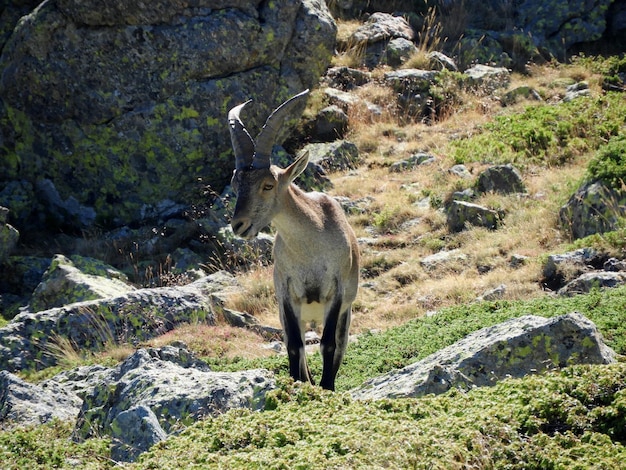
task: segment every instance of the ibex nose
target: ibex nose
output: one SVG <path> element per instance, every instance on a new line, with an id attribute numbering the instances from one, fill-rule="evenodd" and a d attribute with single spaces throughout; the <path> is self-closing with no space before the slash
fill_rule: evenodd
<path id="1" fill-rule="evenodd" d="M 231 219 L 231 226 L 235 235 L 245 238 L 248 235 L 252 225 L 249 219 L 243 218 L 236 218 Z"/>

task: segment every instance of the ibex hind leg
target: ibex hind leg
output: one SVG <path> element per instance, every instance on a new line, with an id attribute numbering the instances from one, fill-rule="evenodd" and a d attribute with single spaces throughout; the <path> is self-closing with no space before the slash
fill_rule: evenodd
<path id="1" fill-rule="evenodd" d="M 349 329 L 351 317 L 351 307 L 349 306 L 345 311 L 341 311 L 342 304 L 341 299 L 337 299 L 333 305 L 327 317 L 321 341 L 321 351 L 323 362 L 323 369 L 322 378 L 320 384 L 322 388 L 335 391 L 335 379 L 340 366 L 347 346 Z"/>
<path id="2" fill-rule="evenodd" d="M 304 340 L 304 335 L 299 320 L 295 314 L 290 302 L 287 300 L 282 302 L 281 315 L 281 319 L 284 332 L 284 339 L 288 355 L 290 375 L 293 379 L 297 381 L 314 383 L 307 364 Z"/>

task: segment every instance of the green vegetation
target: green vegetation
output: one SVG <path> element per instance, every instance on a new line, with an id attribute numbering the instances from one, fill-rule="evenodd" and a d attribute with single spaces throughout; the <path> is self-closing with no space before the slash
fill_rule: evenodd
<path id="1" fill-rule="evenodd" d="M 508 468 L 512 469 L 619 468 L 626 457 L 626 362 L 610 366 L 583 366 L 568 368 L 560 373 L 503 382 L 492 388 L 477 389 L 465 394 L 454 391 L 438 397 L 372 402 L 355 402 L 344 392 L 366 379 L 413 362 L 454 342 L 471 332 L 516 316 L 534 314 L 548 317 L 579 311 L 595 322 L 609 344 L 620 354 L 626 354 L 626 286 L 569 298 L 546 298 L 523 302 L 486 302 L 442 309 L 437 315 L 413 320 L 404 325 L 375 334 L 366 334 L 349 346 L 345 363 L 340 371 L 337 394 L 306 385 L 295 385 L 287 378 L 287 360 L 281 356 L 245 361 L 212 361 L 215 369 L 269 368 L 277 373 L 280 387 L 268 396 L 264 413 L 235 409 L 218 418 L 196 423 L 181 434 L 157 446 L 129 468 L 391 468 Z M 5 468 L 111 468 L 114 463 L 108 460 L 108 441 L 94 438 L 82 444 L 70 442 L 70 425 L 56 422 L 48 425 L 0 433 L 0 454 Z M 317 353 L 311 361 L 313 373 L 320 377 L 320 361 Z"/>
<path id="2" fill-rule="evenodd" d="M 623 189 L 626 182 L 626 133 L 618 136 L 611 138 L 608 143 L 599 149 L 595 156 L 590 162 L 588 166 L 588 171 L 589 175 L 592 180 L 601 180 L 613 188 Z"/>
<path id="3" fill-rule="evenodd" d="M 53 421 L 49 424 L 12 430 L 7 430 L 0 432 L 0 458 L 2 468 L 7 470 L 66 468 L 92 469 L 111 468 L 113 463 L 110 459 L 110 443 L 109 439 L 97 438 L 91 439 L 83 443 L 75 443 L 70 440 L 73 424 Z"/>
<path id="4" fill-rule="evenodd" d="M 507 468 L 511 469 L 588 468 L 619 469 L 626 458 L 624 427 L 626 423 L 626 363 L 608 367 L 571 367 L 558 374 L 506 381 L 492 388 L 477 389 L 468 393 L 454 392 L 439 397 L 357 402 L 345 395 L 328 393 L 309 386 L 284 387 L 273 394 L 270 410 L 260 413 L 243 410 L 233 411 L 216 419 L 197 423 L 178 436 L 156 446 L 130 468 L 153 469 L 168 467 L 185 468 L 278 468 L 413 468 L 420 469 Z"/>
<path id="5" fill-rule="evenodd" d="M 454 343 L 476 330 L 524 315 L 534 315 L 552 317 L 578 311 L 594 322 L 602 333 L 607 343 L 619 354 L 626 355 L 626 287 L 601 291 L 595 291 L 587 295 L 568 298 L 542 298 L 529 301 L 506 301 L 484 302 L 445 308 L 433 316 L 416 319 L 379 333 L 364 333 L 357 342 L 349 346 L 344 363 L 337 378 L 337 391 L 345 391 L 357 386 L 367 379 L 410 364 Z M 234 371 L 255 368 L 267 368 L 284 377 L 288 377 L 287 357 L 270 357 L 247 360 L 238 360 L 214 362 L 209 359 L 214 369 Z M 321 373 L 321 358 L 318 353 L 308 359 L 314 375 Z"/>
<path id="6" fill-rule="evenodd" d="M 621 93 L 609 93 L 595 98 L 587 97 L 556 105 L 540 105 L 530 106 L 521 114 L 496 116 L 494 120 L 484 125 L 481 133 L 470 138 L 454 142 L 452 147 L 455 160 L 459 163 L 476 162 L 499 163 L 513 163 L 523 165 L 539 165 L 543 167 L 559 166 L 571 162 L 580 155 L 600 149 L 609 139 L 622 133 L 626 122 L 626 101 Z"/>
<path id="7" fill-rule="evenodd" d="M 608 255 L 624 258 L 626 228 L 568 243 L 553 217 L 581 177 L 600 179 L 620 189 L 626 178 L 626 100 L 612 88 L 626 68 L 626 58 L 596 59 L 581 57 L 568 66 L 564 77 L 553 64 L 534 74 L 532 86 L 547 100 L 543 104 L 500 106 L 488 90 L 470 90 L 462 74 L 444 72 L 430 90 L 439 118 L 428 124 L 399 120 L 389 91 L 371 84 L 360 92 L 388 108 L 375 123 L 369 114 L 350 115 L 350 138 L 358 144 L 362 165 L 356 173 L 336 175 L 335 195 L 366 201 L 363 212 L 355 211 L 350 220 L 360 236 L 374 239 L 362 248 L 363 287 L 354 309 L 353 331 L 361 334 L 348 348 L 334 394 L 289 380 L 286 355 L 238 357 L 258 347 L 253 331 L 204 326 L 201 312 L 189 319 L 189 324 L 155 340 L 156 348 L 180 337 L 217 372 L 264 368 L 274 371 L 280 387 L 268 395 L 264 412 L 234 410 L 216 418 L 199 422 L 144 454 L 138 462 L 123 468 L 394 468 L 619 469 L 626 460 L 626 361 L 610 366 L 576 366 L 556 373 L 501 382 L 494 387 L 424 398 L 357 402 L 346 392 L 373 377 L 420 360 L 475 331 L 521 315 L 552 317 L 577 310 L 595 323 L 615 352 L 626 356 L 626 286 L 568 298 L 547 297 L 540 287 L 540 264 L 546 253 L 591 246 Z M 71 442 L 72 424 L 55 421 L 47 425 L 0 431 L 1 468 L 114 468 L 107 439 L 94 438 L 82 443 Z M 486 195 L 479 202 L 508 211 L 505 225 L 496 232 L 471 228 L 459 234 L 450 234 L 439 209 L 452 191 L 463 190 L 471 183 L 451 176 L 447 170 L 455 163 L 466 163 L 474 176 L 485 163 L 511 163 L 523 170 L 530 197 Z M 175 104 L 170 102 L 155 107 L 156 124 L 133 139 L 138 139 L 141 156 L 126 155 L 127 141 L 111 129 L 91 134 L 93 145 L 119 156 L 112 163 L 120 186 L 99 189 L 95 204 L 117 200 L 126 185 L 138 184 L 131 160 L 141 157 L 151 169 L 170 164 L 174 154 L 156 159 L 160 139 L 181 129 L 162 131 L 162 116 Z M 277 317 L 269 269 L 256 252 L 242 255 L 225 252 L 214 260 L 214 269 L 244 264 L 251 269 L 241 270 L 242 288 L 226 305 L 264 320 Z M 67 368 L 98 362 L 111 365 L 134 349 L 127 345 L 116 345 L 102 323 L 105 355 L 85 354 L 60 337 L 51 341 L 47 351 L 59 358 L 57 367 L 21 376 L 35 382 Z M 426 272 L 418 263 L 423 256 L 445 249 L 460 248 L 468 258 L 439 270 Z M 389 174 L 389 164 L 426 150 L 438 157 L 435 165 Z M 100 315 L 133 331 L 158 317 L 157 312 L 140 315 L 131 306 L 113 318 L 108 311 Z M 591 96 L 553 105 L 562 95 L 566 85 L 589 78 L 589 72 L 603 76 L 590 79 Z M 490 302 L 472 302 L 479 294 L 507 279 L 507 299 Z M 202 156 L 197 149 L 186 152 L 183 166 L 197 175 Z M 184 127 L 186 120 L 199 118 L 196 109 L 182 107 L 174 117 L 174 127 Z M 363 50 L 346 44 L 344 60 L 359 63 Z M 320 354 L 313 354 L 308 361 L 315 378 L 322 374 Z M 424 39 L 413 63 L 421 63 L 434 44 Z M 173 173 L 160 184 L 181 189 L 180 173 Z M 528 260 L 514 269 L 509 261 L 515 253 Z M 91 167 L 100 165 L 107 151 L 83 164 Z M 149 195 L 156 186 L 148 180 L 139 188 Z M 23 117 L 11 109 L 9 118 L 22 122 Z M 10 160 L 6 171 L 14 171 L 18 162 Z M 429 206 L 415 205 L 428 195 Z M 135 210 L 132 202 L 122 208 L 124 212 Z M 90 154 L 85 146 L 77 155 Z"/>

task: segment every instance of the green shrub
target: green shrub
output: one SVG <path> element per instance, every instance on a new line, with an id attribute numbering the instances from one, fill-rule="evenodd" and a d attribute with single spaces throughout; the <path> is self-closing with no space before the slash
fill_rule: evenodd
<path id="1" fill-rule="evenodd" d="M 115 467 L 115 462 L 110 459 L 110 443 L 109 439 L 97 438 L 90 439 L 83 443 L 71 442 L 72 424 L 54 420 L 47 424 L 11 430 L 0 431 L 0 453 L 1 467 L 6 470 L 67 468 L 80 469 L 103 469 Z"/>
<path id="2" fill-rule="evenodd" d="M 579 98 L 570 102 L 553 105 L 546 104 L 530 106 L 521 114 L 498 116 L 491 122 L 483 126 L 481 133 L 470 138 L 452 142 L 451 147 L 453 159 L 458 163 L 472 162 L 533 164 L 546 167 L 563 165 L 578 156 L 600 148 L 607 140 L 619 134 L 626 121 L 626 101 L 621 93 L 607 93 L 606 96 L 595 98 Z"/>
<path id="3" fill-rule="evenodd" d="M 610 139 L 608 143 L 599 149 L 593 159 L 589 162 L 588 169 L 589 178 L 593 180 L 601 180 L 609 186 L 615 189 L 623 189 L 626 182 L 626 135 L 620 135 Z"/>
<path id="4" fill-rule="evenodd" d="M 567 368 L 563 372 L 500 382 L 497 386 L 480 388 L 464 393 L 454 390 L 444 395 L 410 399 L 355 401 L 345 394 L 326 392 L 308 385 L 285 385 L 270 397 L 271 409 L 261 413 L 245 410 L 233 410 L 219 417 L 198 422 L 181 434 L 155 446 L 130 468 L 145 469 L 167 468 L 292 469 L 322 468 L 330 469 L 388 468 L 440 469 L 489 468 L 526 469 L 584 469 L 588 468 L 621 469 L 626 457 L 625 439 L 626 415 L 624 400 L 626 388 L 626 363 L 609 366 L 582 366 Z"/>

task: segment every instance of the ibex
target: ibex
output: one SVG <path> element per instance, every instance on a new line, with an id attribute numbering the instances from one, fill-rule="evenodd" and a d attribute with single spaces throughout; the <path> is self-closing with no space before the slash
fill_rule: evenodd
<path id="1" fill-rule="evenodd" d="M 272 222 L 276 230 L 273 252 L 274 260 L 274 283 L 289 361 L 290 375 L 296 380 L 314 383 L 306 361 L 304 333 L 308 322 L 324 325 L 320 347 L 323 363 L 323 369 L 320 386 L 334 391 L 336 376 L 346 349 L 351 318 L 351 307 L 357 293 L 359 272 L 359 254 L 356 238 L 339 203 L 325 194 L 316 192 L 305 192 L 292 183 L 307 168 L 308 154 L 302 155 L 285 169 L 270 164 L 271 151 L 283 123 L 296 103 L 308 94 L 307 90 L 289 99 L 271 113 L 256 139 L 252 139 L 239 117 L 241 110 L 249 101 L 231 109 L 228 115 L 232 144 L 236 161 L 232 182 L 237 199 L 231 225 L 235 234 L 246 239 L 254 238 L 258 232 Z"/>

